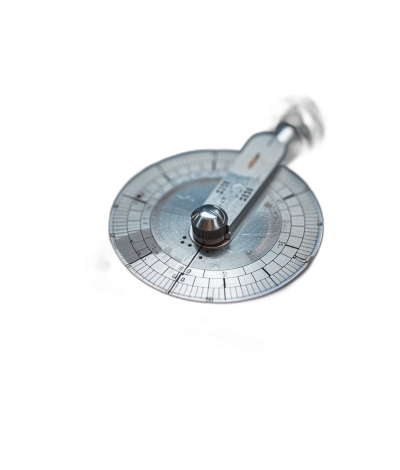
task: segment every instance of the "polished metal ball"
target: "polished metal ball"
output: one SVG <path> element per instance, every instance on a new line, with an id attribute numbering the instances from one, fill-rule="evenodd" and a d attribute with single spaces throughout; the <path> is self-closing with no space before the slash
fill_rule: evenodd
<path id="1" fill-rule="evenodd" d="M 228 215 L 223 209 L 217 206 L 206 204 L 208 205 L 203 205 L 196 209 L 191 215 L 192 230 L 195 241 L 204 245 L 214 245 L 222 242 L 225 240 L 228 230 Z"/>

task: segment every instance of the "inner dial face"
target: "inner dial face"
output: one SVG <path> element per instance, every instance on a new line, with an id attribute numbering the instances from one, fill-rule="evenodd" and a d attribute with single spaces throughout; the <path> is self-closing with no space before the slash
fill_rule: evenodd
<path id="1" fill-rule="evenodd" d="M 304 182 L 295 174 L 284 166 L 280 167 L 266 189 L 257 199 L 244 217 L 238 230 L 228 245 L 215 250 L 199 246 L 192 241 L 189 234 L 191 213 L 202 204 L 239 153 L 234 151 L 197 151 L 174 156 L 149 167 L 131 179 L 117 196 L 110 215 L 110 233 L 113 246 L 120 259 L 132 273 L 155 288 L 170 295 L 192 300 L 207 302 L 230 302 L 250 299 L 267 294 L 290 282 L 305 269 L 318 250 L 322 236 L 322 214 L 315 196 Z"/>

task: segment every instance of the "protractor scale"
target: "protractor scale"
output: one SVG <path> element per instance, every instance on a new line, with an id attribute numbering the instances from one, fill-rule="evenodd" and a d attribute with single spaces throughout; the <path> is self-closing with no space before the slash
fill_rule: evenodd
<path id="1" fill-rule="evenodd" d="M 312 144 L 323 135 L 322 122 L 317 107 L 309 100 L 303 100 L 292 105 L 284 115 L 274 131 L 260 133 L 251 137 L 241 151 L 223 150 L 209 150 L 188 152 L 165 159 L 148 167 L 132 178 L 119 193 L 111 209 L 109 230 L 111 241 L 116 253 L 129 271 L 146 283 L 158 290 L 172 296 L 195 301 L 220 303 L 242 301 L 266 295 L 288 284 L 307 268 L 319 249 L 323 232 L 323 216 L 318 202 L 312 191 L 301 178 L 283 164 L 304 143 Z"/>

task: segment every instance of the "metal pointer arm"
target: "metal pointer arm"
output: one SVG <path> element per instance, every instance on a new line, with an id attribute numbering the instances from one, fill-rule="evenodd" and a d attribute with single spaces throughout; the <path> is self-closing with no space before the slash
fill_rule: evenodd
<path id="1" fill-rule="evenodd" d="M 260 191 L 264 190 L 275 171 L 286 156 L 297 154 L 304 143 L 312 144 L 323 136 L 323 126 L 321 116 L 315 104 L 311 100 L 305 99 L 293 104 L 282 117 L 274 132 L 265 132 L 253 135 L 246 143 L 228 172 L 220 181 L 201 206 L 192 213 L 191 220 L 191 235 L 196 243 L 215 247 L 222 243 L 225 244 L 235 232 L 242 217 L 256 199 Z"/>

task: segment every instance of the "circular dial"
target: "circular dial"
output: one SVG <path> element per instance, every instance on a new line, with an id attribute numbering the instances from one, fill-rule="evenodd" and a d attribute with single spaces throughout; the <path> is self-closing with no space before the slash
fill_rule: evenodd
<path id="1" fill-rule="evenodd" d="M 235 160 L 238 151 L 198 151 L 186 153 L 165 159 L 147 168 L 130 180 L 116 198 L 110 214 L 110 236 L 114 249 L 126 267 L 139 278 L 157 289 L 170 295 L 192 300 L 207 302 L 228 302 L 246 300 L 270 293 L 291 281 L 307 267 L 319 248 L 322 237 L 323 223 L 321 210 L 313 193 L 297 175 L 283 165 L 279 168 L 265 190 L 260 194 L 243 217 L 229 244 L 215 250 L 200 246 L 193 242 L 189 234 L 192 212 L 201 205 Z"/>

